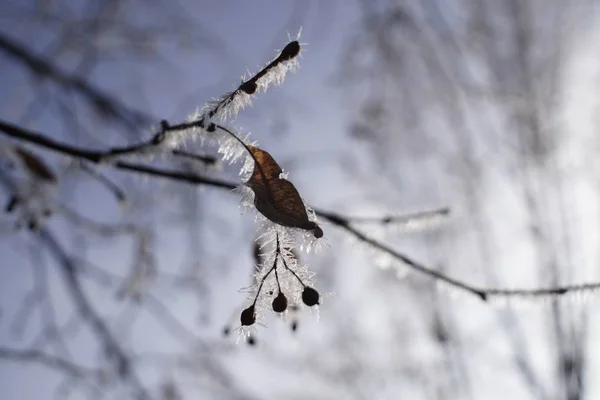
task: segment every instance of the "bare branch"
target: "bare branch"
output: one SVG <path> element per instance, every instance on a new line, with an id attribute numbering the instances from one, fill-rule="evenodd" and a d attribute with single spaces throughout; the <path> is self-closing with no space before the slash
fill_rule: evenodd
<path id="1" fill-rule="evenodd" d="M 547 296 L 554 297 L 563 295 L 574 292 L 592 292 L 600 289 L 600 282 L 584 284 L 568 285 L 551 288 L 533 289 L 503 289 L 481 288 L 450 277 L 440 272 L 431 269 L 413 260 L 409 257 L 374 239 L 369 237 L 360 231 L 350 225 L 351 219 L 346 218 L 337 214 L 315 209 L 316 214 L 326 219 L 335 225 L 343 229 L 354 237 L 367 244 L 390 255 L 397 260 L 401 261 L 409 267 L 416 271 L 431 277 L 450 286 L 470 293 L 477 296 L 485 301 L 492 297 L 543 297 Z"/>
<path id="2" fill-rule="evenodd" d="M 132 385 L 140 400 L 149 398 L 148 392 L 135 373 L 131 366 L 131 359 L 121 347 L 118 341 L 109 330 L 104 321 L 95 311 L 83 290 L 80 283 L 78 268 L 62 248 L 49 230 L 44 228 L 39 231 L 39 238 L 47 247 L 56 259 L 59 265 L 68 290 L 83 319 L 87 321 L 93 332 L 103 344 L 107 356 L 114 359 L 116 371 L 121 380 Z"/>
<path id="3" fill-rule="evenodd" d="M 34 74 L 40 77 L 49 79 L 59 84 L 80 94 L 87 100 L 97 113 L 118 121 L 130 128 L 138 128 L 144 125 L 150 124 L 153 118 L 139 111 L 132 109 L 106 93 L 92 85 L 80 77 L 69 74 L 63 71 L 49 61 L 33 53 L 28 49 L 5 35 L 0 35 L 0 50 L 25 66 Z"/>
<path id="4" fill-rule="evenodd" d="M 56 152 L 76 158 L 85 160 L 95 163 L 100 163 L 113 154 L 106 152 L 82 149 L 77 147 L 57 142 L 33 131 L 27 130 L 5 121 L 0 120 L 0 131 L 11 137 L 24 141 L 39 145 Z M 112 166 L 119 169 L 163 177 L 195 184 L 205 184 L 226 189 L 234 189 L 238 186 L 235 184 L 210 178 L 204 177 L 191 173 L 175 171 L 169 171 L 158 169 L 148 166 L 122 161 L 117 161 L 110 164 Z"/>
<path id="5" fill-rule="evenodd" d="M 593 283 L 561 286 L 552 288 L 536 289 L 503 289 L 481 288 L 453 278 L 425 266 L 413 260 L 409 257 L 366 235 L 351 225 L 353 218 L 321 210 L 315 209 L 316 214 L 344 230 L 361 241 L 377 249 L 386 253 L 405 264 L 410 268 L 453 287 L 473 294 L 485 301 L 490 297 L 532 297 L 559 296 L 572 292 L 592 292 L 600 288 L 600 282 Z M 0 131 L 12 137 L 33 143 L 64 154 L 98 163 L 102 160 L 106 153 L 81 149 L 77 147 L 59 143 L 34 132 L 26 130 L 1 120 L 0 121 Z M 237 189 L 238 185 L 234 183 L 201 176 L 194 173 L 175 171 L 170 171 L 143 165 L 135 164 L 122 161 L 118 161 L 110 165 L 118 169 L 156 176 L 192 184 L 201 184 L 229 190 Z"/>
<path id="6" fill-rule="evenodd" d="M 448 216 L 450 213 L 450 209 L 446 207 L 443 208 L 409 214 L 380 216 L 376 217 L 345 217 L 349 222 L 356 223 L 366 223 L 381 224 L 385 225 L 390 224 L 394 224 L 409 225 L 415 223 L 420 223 L 423 221 Z"/>
<path id="7" fill-rule="evenodd" d="M 20 350 L 22 349 L 13 349 L 5 347 L 0 347 L 0 360 L 9 361 L 28 362 L 37 363 L 49 368 L 58 370 L 72 377 L 83 378 L 97 375 L 99 371 L 88 367 L 77 365 L 65 359 L 34 349 Z"/>

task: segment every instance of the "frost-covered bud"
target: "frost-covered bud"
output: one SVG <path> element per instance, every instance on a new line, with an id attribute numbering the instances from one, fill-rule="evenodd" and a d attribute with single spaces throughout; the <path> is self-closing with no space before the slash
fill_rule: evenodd
<path id="1" fill-rule="evenodd" d="M 255 82 L 251 81 L 247 81 L 242 84 L 239 89 L 249 95 L 251 95 L 255 93 L 257 89 L 257 85 Z"/>
<path id="2" fill-rule="evenodd" d="M 281 61 L 286 61 L 294 58 L 299 54 L 300 50 L 300 45 L 298 41 L 293 41 L 289 43 L 288 43 L 282 51 L 280 57 Z"/>
<path id="3" fill-rule="evenodd" d="M 287 308 L 287 299 L 285 295 L 281 292 L 279 292 L 279 293 L 272 303 L 272 308 L 274 312 L 278 312 L 279 313 L 284 312 Z"/>
<path id="4" fill-rule="evenodd" d="M 310 306 L 318 305 L 319 303 L 319 294 L 316 290 L 312 288 L 307 286 L 308 287 L 305 287 L 302 293 L 302 300 L 305 305 Z"/>
<path id="5" fill-rule="evenodd" d="M 255 308 L 253 304 L 251 306 L 243 310 L 240 317 L 241 325 L 244 326 L 249 326 L 254 324 L 256 320 L 255 312 Z"/>
<path id="6" fill-rule="evenodd" d="M 313 234 L 317 239 L 322 237 L 323 235 L 323 230 L 318 226 L 317 226 L 312 230 Z"/>

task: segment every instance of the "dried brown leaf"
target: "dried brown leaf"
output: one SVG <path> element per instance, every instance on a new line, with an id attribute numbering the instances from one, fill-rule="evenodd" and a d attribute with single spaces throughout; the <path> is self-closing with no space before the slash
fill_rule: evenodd
<path id="1" fill-rule="evenodd" d="M 16 147 L 15 152 L 21 159 L 24 165 L 31 174 L 40 179 L 55 183 L 57 180 L 56 176 L 44 161 L 40 158 L 31 152 L 21 147 Z"/>
<path id="2" fill-rule="evenodd" d="M 269 153 L 254 146 L 247 146 L 255 161 L 253 173 L 246 183 L 253 191 L 255 195 L 254 203 L 258 211 L 271 221 L 284 226 L 298 228 L 313 231 L 314 237 L 321 237 L 323 233 L 320 227 L 314 222 L 309 220 L 306 208 L 295 186 L 289 181 L 280 177 L 282 170 L 277 163 Z"/>

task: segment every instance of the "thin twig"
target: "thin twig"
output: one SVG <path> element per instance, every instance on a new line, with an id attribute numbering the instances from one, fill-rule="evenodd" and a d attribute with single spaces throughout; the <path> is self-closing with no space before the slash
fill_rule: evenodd
<path id="1" fill-rule="evenodd" d="M 79 378 L 83 378 L 88 376 L 97 374 L 99 372 L 93 369 L 75 364 L 65 359 L 34 349 L 29 349 L 23 350 L 4 347 L 0 347 L 0 360 L 28 362 L 34 362 L 50 368 L 59 370 L 68 375 Z"/>
<path id="2" fill-rule="evenodd" d="M 41 241 L 45 244 L 57 261 L 63 276 L 68 291 L 80 313 L 83 319 L 87 321 L 93 332 L 102 343 L 107 356 L 114 359 L 116 363 L 116 369 L 120 378 L 126 383 L 130 382 L 137 394 L 138 399 L 148 399 L 149 396 L 147 391 L 131 366 L 131 359 L 121 347 L 120 343 L 113 335 L 106 325 L 105 321 L 97 313 L 92 306 L 87 296 L 84 292 L 79 279 L 79 271 L 72 259 L 68 256 L 48 229 L 42 228 L 38 234 Z"/>
<path id="3" fill-rule="evenodd" d="M 412 269 L 458 289 L 468 292 L 477 296 L 485 301 L 490 297 L 531 297 L 560 296 L 570 292 L 575 292 L 592 291 L 600 289 L 600 282 L 584 284 L 568 285 L 551 288 L 531 289 L 503 289 L 481 288 L 450 277 L 440 272 L 431 269 L 413 260 L 409 257 L 372 238 L 355 228 L 351 226 L 351 220 L 337 214 L 321 210 L 314 209 L 315 213 L 319 216 L 324 218 L 333 224 L 341 228 L 361 241 L 375 248 L 388 254 L 397 260 L 401 261 Z"/>
<path id="4" fill-rule="evenodd" d="M 0 51 L 27 67 L 32 73 L 40 77 L 50 79 L 66 88 L 73 90 L 83 95 L 98 114 L 107 116 L 124 124 L 129 128 L 138 128 L 144 125 L 148 125 L 153 119 L 149 116 L 139 111 L 133 109 L 127 106 L 118 100 L 92 85 L 80 77 L 66 73 L 46 59 L 33 53 L 28 49 L 14 40 L 4 35 L 0 35 Z"/>
<path id="5" fill-rule="evenodd" d="M 85 172 L 107 188 L 111 193 L 113 193 L 119 203 L 124 203 L 126 200 L 126 195 L 124 191 L 115 183 L 105 176 L 98 171 L 91 167 L 85 162 L 81 162 L 79 165 L 80 169 Z"/>
<path id="6" fill-rule="evenodd" d="M 174 149 L 176 150 L 172 150 L 172 154 L 180 157 L 189 159 L 201 162 L 207 165 L 213 165 L 217 163 L 217 159 L 215 157 L 211 156 L 204 155 L 200 155 L 188 152 L 182 150 Z"/>
<path id="7" fill-rule="evenodd" d="M 443 208 L 418 212 L 410 214 L 392 215 L 373 217 L 353 217 L 346 219 L 353 223 L 366 223 L 381 224 L 385 225 L 390 224 L 395 224 L 408 225 L 414 223 L 419 223 L 426 220 L 448 216 L 450 213 L 450 209 L 446 207 Z"/>
<path id="8" fill-rule="evenodd" d="M 36 132 L 19 127 L 6 121 L 0 120 L 0 131 L 7 135 L 16 139 L 39 145 L 59 153 L 98 164 L 102 163 L 110 154 L 109 152 L 97 151 L 84 149 L 59 142 L 44 136 Z M 232 190 L 238 186 L 232 183 L 215 179 L 200 176 L 196 174 L 184 172 L 159 169 L 150 166 L 122 161 L 117 161 L 107 164 L 119 169 L 130 171 L 168 178 L 193 184 L 205 184 Z"/>

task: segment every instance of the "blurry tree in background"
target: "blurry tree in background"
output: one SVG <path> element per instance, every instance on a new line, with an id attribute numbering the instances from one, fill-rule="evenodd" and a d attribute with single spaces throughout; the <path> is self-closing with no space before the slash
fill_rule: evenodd
<path id="1" fill-rule="evenodd" d="M 436 243 L 449 248 L 449 253 L 433 259 L 449 271 L 462 271 L 492 287 L 552 286 L 596 278 L 597 253 L 598 178 L 597 165 L 592 156 L 599 142 L 592 110 L 596 104 L 596 90 L 585 86 L 598 77 L 598 59 L 590 46 L 597 34 L 597 5 L 592 2 L 532 1 L 476 1 L 360 2 L 364 27 L 351 42 L 344 81 L 364 90 L 360 116 L 352 126 L 352 136 L 377 155 L 384 176 L 382 185 L 399 188 L 396 204 L 411 198 L 439 198 L 463 214 L 452 222 L 453 236 L 434 237 L 423 245 Z M 504 362 L 514 367 L 508 372 L 501 368 L 502 379 L 513 379 L 522 391 L 519 398 L 593 398 L 596 388 L 588 368 L 597 356 L 593 339 L 597 326 L 590 324 L 588 309 L 572 301 L 554 302 L 533 312 L 518 309 L 516 301 L 498 312 L 485 341 L 506 341 Z M 463 350 L 452 360 L 467 366 L 467 379 L 459 379 L 475 398 L 490 398 L 481 392 L 482 382 L 476 376 L 488 362 L 472 363 L 479 339 L 467 339 L 461 321 L 472 318 L 467 312 L 452 319 L 453 330 L 439 339 L 441 345 L 453 347 L 456 342 Z M 433 315 L 451 316 L 456 306 L 429 309 Z M 372 190 L 382 194 L 380 201 L 389 204 L 388 191 Z M 448 398 L 467 398 L 467 391 Z"/>
<path id="2" fill-rule="evenodd" d="M 593 45 L 600 33 L 596 3 L 533 0 L 369 1 L 328 6 L 297 1 L 286 5 L 221 3 L 202 6 L 159 1 L 9 2 L 1 6 L 0 180 L 7 212 L 1 219 L 0 311 L 0 398 L 127 398 L 172 400 L 193 398 L 388 399 L 584 399 L 598 396 L 598 313 L 582 300 L 596 301 L 600 204 L 595 111 L 600 60 Z M 239 126 L 241 120 L 285 170 L 320 218 L 328 246 L 316 255 L 280 250 L 316 271 L 315 284 L 323 294 L 319 312 L 290 309 L 282 317 L 262 316 L 268 328 L 240 332 L 240 313 L 246 305 L 235 289 L 251 284 L 252 264 L 274 262 L 254 248 L 256 225 L 237 215 L 237 168 L 219 163 L 223 142 L 205 144 L 196 136 Z M 251 108 L 221 129 L 194 111 L 199 102 L 231 88 L 241 71 L 273 56 L 265 50 L 285 45 L 283 33 L 306 23 L 302 39 L 311 44 L 301 64 L 319 55 L 320 35 L 311 36 L 310 23 L 340 31 L 329 38 L 340 53 L 320 52 L 336 65 L 336 88 L 305 85 L 259 95 Z M 273 24 L 268 43 L 254 43 L 255 61 L 236 56 L 246 24 L 254 12 Z M 160 146 L 182 121 L 195 124 L 191 139 L 176 138 L 177 146 Z M 252 94 L 263 87 L 251 78 L 224 99 Z M 304 113 L 321 109 L 347 131 L 321 119 L 311 121 Z M 30 198 L 26 206 L 14 194 L 13 182 L 24 182 Z M 279 276 L 265 284 L 265 296 L 277 297 Z M 345 96 L 339 106 L 324 98 L 333 89 Z M 284 127 L 298 126 L 302 135 L 283 136 Z M 178 78 L 197 75 L 204 86 Z M 285 124 L 270 114 L 286 115 Z"/>

